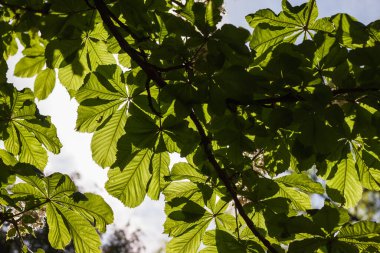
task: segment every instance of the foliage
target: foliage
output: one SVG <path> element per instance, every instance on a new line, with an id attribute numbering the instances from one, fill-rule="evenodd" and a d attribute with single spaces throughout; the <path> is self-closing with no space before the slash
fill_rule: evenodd
<path id="1" fill-rule="evenodd" d="M 140 252 L 144 248 L 141 244 L 140 237 L 140 231 L 138 230 L 131 233 L 127 233 L 124 231 L 130 229 L 129 224 L 125 228 L 121 229 L 113 229 L 108 240 L 102 245 L 103 252 L 108 253 L 135 253 Z M 47 253 L 75 253 L 74 247 L 72 243 L 66 246 L 64 250 L 59 250 L 52 248 L 49 242 L 48 235 L 48 227 L 44 226 L 43 228 L 35 231 L 33 235 L 28 235 L 23 238 L 24 243 L 32 250 L 43 249 Z M 5 252 L 12 253 L 18 252 L 18 239 L 6 240 L 6 233 L 5 233 L 8 228 L 4 226 L 2 231 L 0 231 L 0 248 L 1 252 Z M 104 234 L 102 234 L 102 240 L 104 241 Z"/>
<path id="2" fill-rule="evenodd" d="M 62 174 L 42 175 L 47 159 L 47 151 L 58 153 L 61 146 L 49 117 L 40 115 L 33 100 L 47 98 L 58 80 L 79 103 L 76 127 L 77 131 L 93 133 L 91 146 L 93 158 L 101 167 L 109 168 L 106 190 L 129 207 L 137 207 L 147 196 L 156 200 L 161 193 L 165 195 L 167 219 L 163 228 L 172 238 L 167 247 L 167 252 L 198 252 L 202 241 L 205 246 L 200 252 L 376 252 L 380 251 L 379 224 L 369 221 L 351 222 L 347 209 L 357 205 L 364 189 L 375 191 L 380 190 L 379 89 L 380 20 L 364 25 L 348 14 L 339 14 L 319 20 L 316 0 L 311 0 L 299 6 L 293 6 L 286 0 L 282 1 L 282 12 L 277 14 L 267 8 L 246 16 L 253 32 L 228 24 L 218 26 L 223 10 L 223 0 L 194 1 L 160 0 L 27 1 L 1 0 L 0 18 L 1 50 L 0 72 L 1 134 L 5 149 L 1 151 L 1 220 L 14 225 L 8 232 L 9 237 L 33 233 L 28 213 L 33 210 L 45 210 L 49 229 L 49 241 L 54 248 L 63 249 L 72 239 L 76 252 L 100 252 L 100 240 L 94 228 L 104 232 L 106 225 L 112 222 L 112 211 L 98 195 L 78 193 L 70 178 Z M 17 41 L 22 44 L 24 56 L 17 64 L 13 74 L 20 77 L 35 77 L 34 92 L 26 89 L 19 91 L 6 82 L 7 59 L 19 51 Z M 325 196 L 325 206 L 318 211 L 311 208 L 311 193 Z M 170 153 L 178 152 L 187 162 L 177 163 L 169 170 Z M 23 181 L 15 183 L 15 176 Z M 310 176 L 313 171 L 317 180 Z"/>

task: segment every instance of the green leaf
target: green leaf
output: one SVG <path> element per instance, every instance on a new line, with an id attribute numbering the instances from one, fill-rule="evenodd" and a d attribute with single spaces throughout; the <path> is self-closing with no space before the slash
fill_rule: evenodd
<path id="1" fill-rule="evenodd" d="M 154 154 L 151 162 L 152 176 L 149 183 L 149 188 L 147 193 L 149 197 L 155 200 L 158 200 L 161 192 L 168 183 L 164 179 L 169 176 L 169 168 L 170 158 L 168 153 L 166 152 L 162 152 L 160 153 L 156 153 Z"/>
<path id="2" fill-rule="evenodd" d="M 198 249 L 200 245 L 203 235 L 211 221 L 211 217 L 207 218 L 209 219 L 205 218 L 201 223 L 196 226 L 191 228 L 188 232 L 180 236 L 173 238 L 168 244 L 166 249 L 168 253 L 183 252 L 193 253 L 197 252 Z"/>
<path id="3" fill-rule="evenodd" d="M 68 176 L 59 173 L 55 173 L 47 177 L 41 178 L 34 176 L 19 176 L 26 183 L 19 183 L 12 188 L 13 196 L 17 198 L 24 197 L 24 201 L 33 201 L 30 205 L 35 208 L 41 208 L 46 205 L 47 219 L 49 230 L 48 239 L 52 246 L 58 249 L 64 249 L 72 238 L 76 252 L 82 253 L 91 252 L 100 252 L 100 239 L 94 227 L 100 231 L 105 232 L 106 225 L 111 223 L 113 220 L 112 210 L 100 196 L 90 193 L 83 194 L 76 192 L 76 188 L 73 182 Z"/>
<path id="4" fill-rule="evenodd" d="M 149 169 L 152 153 L 150 150 L 146 149 L 137 152 L 130 162 L 122 168 L 119 167 L 111 168 L 108 173 L 108 180 L 105 187 L 109 194 L 119 199 L 125 205 L 129 207 L 135 207 L 139 205 L 144 199 L 146 194 L 147 188 L 148 183 L 151 175 Z"/>
<path id="5" fill-rule="evenodd" d="M 112 210 L 106 203 L 101 196 L 95 194 L 89 193 L 85 193 L 80 196 L 78 201 L 76 200 L 74 194 L 74 201 L 72 198 L 63 196 L 59 197 L 54 197 L 56 201 L 69 207 L 73 210 L 79 213 L 89 221 L 101 232 L 106 232 L 106 225 L 113 223 L 113 215 Z M 55 195 L 58 196 L 57 192 Z"/>
<path id="6" fill-rule="evenodd" d="M 363 47 L 369 38 L 369 34 L 364 24 L 361 23 L 351 16 L 347 14 L 340 13 L 335 15 L 331 17 L 331 20 L 334 24 L 336 28 L 336 35 L 340 42 L 345 46 L 351 48 Z"/>
<path id="7" fill-rule="evenodd" d="M 71 237 L 69 232 L 67 228 L 61 215 L 57 209 L 52 203 L 48 203 L 47 206 L 46 210 L 47 222 L 49 228 L 48 239 L 52 247 L 53 247 L 57 249 L 63 249 L 68 245 L 71 240 Z"/>
<path id="8" fill-rule="evenodd" d="M 41 100 L 42 100 L 48 97 L 54 88 L 56 80 L 56 74 L 54 69 L 47 68 L 39 73 L 36 78 L 35 80 L 34 87 L 34 92 L 37 98 Z"/>
<path id="9" fill-rule="evenodd" d="M 360 153 L 357 149 L 355 149 L 356 161 L 357 159 L 356 167 L 358 170 L 360 182 L 361 182 L 364 188 L 374 191 L 379 191 L 380 189 L 380 162 L 377 156 L 363 149 Z"/>
<path id="10" fill-rule="evenodd" d="M 255 252 L 260 252 L 260 253 L 264 252 L 260 245 L 252 241 L 248 242 L 246 240 L 236 239 L 233 235 L 226 231 L 220 230 L 215 230 L 207 231 L 203 239 L 203 242 L 207 247 L 201 250 L 200 253 L 217 252 L 223 253 L 234 252 L 238 253 Z"/>
<path id="11" fill-rule="evenodd" d="M 288 187 L 284 184 L 280 182 L 279 184 L 278 182 L 279 189 L 277 193 L 272 197 L 281 197 L 286 199 L 290 201 L 290 206 L 295 210 L 305 211 L 311 208 L 311 203 L 309 195 L 299 191 L 300 190 L 293 189 L 295 188 Z"/>
<path id="12" fill-rule="evenodd" d="M 257 52 L 257 56 L 264 54 L 273 47 L 285 42 L 289 42 L 294 43 L 299 35 L 303 34 L 311 36 L 310 31 L 315 31 L 332 32 L 334 29 L 333 24 L 326 19 L 320 20 L 316 20 L 318 13 L 317 7 L 314 1 L 309 1 L 299 6 L 293 7 L 288 1 L 284 0 L 282 2 L 283 11 L 276 15 L 272 10 L 268 9 L 260 10 L 253 14 L 246 16 L 247 21 L 251 27 L 255 28 L 250 43 L 251 48 Z"/>
<path id="13" fill-rule="evenodd" d="M 338 194 L 344 198 L 344 206 L 348 208 L 356 205 L 361 198 L 362 194 L 362 186 L 359 180 L 359 177 L 355 167 L 355 162 L 350 152 L 345 159 L 344 157 L 337 165 L 335 165 L 332 169 L 326 181 L 326 183 L 329 189 L 327 191 L 330 197 L 338 201 L 340 201 L 337 195 Z"/>
<path id="14" fill-rule="evenodd" d="M 72 211 L 66 206 L 60 206 L 59 211 L 63 218 L 72 238 L 75 250 L 75 252 L 82 253 L 100 253 L 101 251 L 100 247 L 101 243 L 99 236 L 96 232 L 91 225 L 88 220 L 87 220 L 76 212 Z"/>
<path id="15" fill-rule="evenodd" d="M 76 123 L 76 130 L 83 132 L 93 132 L 113 114 L 118 110 L 118 109 L 124 102 L 120 100 L 116 100 L 112 101 L 106 102 L 101 101 L 100 103 L 96 102 L 90 106 L 78 106 L 78 117 Z"/>
<path id="16" fill-rule="evenodd" d="M 124 127 L 127 120 L 127 108 L 125 105 L 122 109 L 114 113 L 104 127 L 94 133 L 91 143 L 91 149 L 94 159 L 96 163 L 103 167 L 107 167 L 112 165 L 116 160 L 117 147 L 117 143 L 120 138 L 125 132 Z"/>
<path id="17" fill-rule="evenodd" d="M 42 69 L 45 64 L 45 58 L 41 56 L 37 56 L 39 57 L 24 57 L 16 64 L 14 72 L 14 75 L 20 77 L 32 77 L 39 73 Z"/>
<path id="18" fill-rule="evenodd" d="M 340 208 L 335 208 L 329 205 L 325 205 L 322 209 L 318 210 L 318 212 L 312 216 L 312 219 L 314 223 L 315 224 L 323 230 L 327 234 L 333 234 L 338 230 L 339 230 L 341 226 L 347 223 L 350 219 L 350 217 L 346 209 Z"/>
<path id="19" fill-rule="evenodd" d="M 321 184 L 314 181 L 305 174 L 301 174 L 293 173 L 293 174 L 277 178 L 275 181 L 280 182 L 288 186 L 297 188 L 301 190 L 310 193 L 324 194 L 324 190 Z"/>
<path id="20" fill-rule="evenodd" d="M 102 41 L 93 42 L 95 41 L 91 40 L 91 38 L 88 42 L 87 50 L 89 62 L 90 69 L 94 70 L 95 69 L 100 65 L 105 65 L 114 64 L 116 63 L 115 59 L 112 54 L 108 52 L 106 43 Z"/>
<path id="21" fill-rule="evenodd" d="M 211 221 L 213 216 L 202 207 L 194 202 L 181 198 L 177 198 L 167 203 L 166 211 L 168 215 L 167 219 L 164 225 L 165 229 L 165 232 L 174 237 L 167 246 L 167 252 L 196 252 L 200 245 L 203 235 Z"/>
<path id="22" fill-rule="evenodd" d="M 291 242 L 289 246 L 289 252 L 295 253 L 314 252 L 320 248 L 327 243 L 327 240 L 323 238 L 319 238 L 318 237 L 314 238 L 307 238 L 303 240 L 295 241 Z"/>
<path id="23" fill-rule="evenodd" d="M 201 174 L 198 170 L 198 169 L 188 163 L 182 162 L 174 164 L 173 169 L 172 167 L 170 178 L 173 180 L 179 180 L 188 179 L 193 182 L 198 183 L 196 182 L 204 183 L 207 179 L 207 177 Z"/>
<path id="24" fill-rule="evenodd" d="M 21 147 L 21 151 L 20 153 L 19 160 L 20 162 L 29 163 L 33 165 L 42 170 L 46 166 L 47 162 L 47 153 L 46 151 L 41 145 L 31 132 L 30 132 L 25 128 L 22 126 L 16 126 L 17 132 L 19 135 Z"/>
<path id="25" fill-rule="evenodd" d="M 172 182 L 165 188 L 164 193 L 166 202 L 175 198 L 187 198 L 200 205 L 204 205 L 203 197 L 202 194 L 201 190 L 198 186 L 197 184 L 190 182 Z"/>
<path id="26" fill-rule="evenodd" d="M 1 160 L 5 165 L 12 166 L 16 165 L 17 161 L 15 157 L 10 153 L 2 149 L 0 149 L 0 158 Z"/>
<path id="27" fill-rule="evenodd" d="M 360 221 L 354 224 L 348 224 L 342 227 L 337 236 L 339 238 L 350 238 L 354 239 L 365 238 L 378 237 L 380 233 L 380 225 L 377 223 L 369 221 Z"/>
<path id="28" fill-rule="evenodd" d="M 83 85 L 85 77 L 89 71 L 87 64 L 83 64 L 76 60 L 69 64 L 64 67 L 59 69 L 58 74 L 59 81 L 69 90 L 73 90 L 76 91 Z"/>

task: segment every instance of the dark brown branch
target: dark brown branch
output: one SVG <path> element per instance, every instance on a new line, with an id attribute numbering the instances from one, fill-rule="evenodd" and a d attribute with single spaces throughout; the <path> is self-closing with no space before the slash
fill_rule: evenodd
<path id="1" fill-rule="evenodd" d="M 152 112 L 152 113 L 161 118 L 162 118 L 162 117 L 161 113 L 157 111 L 154 107 L 152 98 L 150 90 L 150 81 L 152 80 L 148 79 L 147 80 L 145 86 L 145 88 L 147 92 L 148 104 Z"/>
<path id="2" fill-rule="evenodd" d="M 193 110 L 190 114 L 191 119 L 195 125 L 201 137 L 201 144 L 206 154 L 208 160 L 214 168 L 218 176 L 225 186 L 227 190 L 231 196 L 234 202 L 235 206 L 239 212 L 239 213 L 246 223 L 252 232 L 265 246 L 269 251 L 273 253 L 277 253 L 277 251 L 266 238 L 262 235 L 260 233 L 256 228 L 252 220 L 248 216 L 245 211 L 238 197 L 234 187 L 231 184 L 227 174 L 220 166 L 217 162 L 213 153 L 210 140 L 207 136 L 201 123 L 198 119 Z"/>
<path id="3" fill-rule="evenodd" d="M 242 106 L 259 106 L 272 105 L 279 102 L 288 103 L 303 101 L 305 101 L 305 98 L 303 96 L 296 93 L 288 93 L 288 94 L 280 96 L 272 97 L 261 99 L 254 100 L 249 102 L 244 102 L 231 98 L 227 98 L 226 101 L 227 106 L 231 105 Z M 341 95 L 347 94 L 348 95 L 357 93 L 374 92 L 379 92 L 380 88 L 371 87 L 369 88 L 358 87 L 356 88 L 345 88 L 333 90 L 331 91 L 334 97 Z"/>
<path id="4" fill-rule="evenodd" d="M 129 34 L 130 34 L 132 38 L 136 40 L 137 42 L 141 42 L 146 40 L 150 38 L 148 37 L 143 37 L 141 38 L 132 31 L 129 27 L 119 20 L 119 18 L 115 16 L 116 15 L 107 8 L 107 11 L 112 20 L 114 21 L 123 29 Z"/>
<path id="5" fill-rule="evenodd" d="M 201 137 L 201 143 L 209 161 L 216 171 L 218 176 L 225 185 L 235 204 L 241 216 L 255 236 L 265 245 L 270 252 L 277 253 L 277 251 L 265 237 L 259 233 L 251 219 L 249 218 L 240 202 L 236 193 L 225 172 L 219 165 L 216 160 L 208 138 L 203 128 L 194 111 L 190 112 L 190 118 L 194 123 Z M 160 75 L 159 70 L 141 58 L 136 50 L 132 48 L 119 32 L 109 16 L 105 3 L 101 0 L 94 0 L 95 5 L 99 12 L 103 21 L 118 42 L 121 48 L 141 67 L 148 77 L 150 79 L 155 82 L 158 87 L 163 87 L 167 85 L 164 79 Z"/>
<path id="6" fill-rule="evenodd" d="M 123 37 L 119 32 L 117 28 L 114 24 L 109 15 L 108 8 L 102 0 L 94 0 L 95 5 L 101 17 L 105 24 L 118 42 L 120 46 L 131 58 L 134 61 L 138 64 L 151 80 L 155 82 L 159 87 L 164 87 L 166 84 L 164 80 L 161 77 L 158 71 L 152 65 L 147 62 L 141 57 L 139 52 L 132 47 Z"/>
<path id="7" fill-rule="evenodd" d="M 343 94 L 349 94 L 347 95 L 354 93 L 359 93 L 368 92 L 373 91 L 371 92 L 376 92 L 380 91 L 380 88 L 371 87 L 367 88 L 363 87 L 359 87 L 355 88 L 345 88 L 334 90 L 332 92 L 334 96 L 342 95 Z"/>

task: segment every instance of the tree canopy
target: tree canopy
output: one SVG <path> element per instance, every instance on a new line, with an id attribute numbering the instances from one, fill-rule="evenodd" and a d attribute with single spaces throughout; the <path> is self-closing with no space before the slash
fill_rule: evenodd
<path id="1" fill-rule="evenodd" d="M 229 24 L 220 25 L 223 13 L 223 0 L 64 0 L 0 0 L 0 136 L 4 148 L 0 150 L 0 224 L 9 223 L 8 238 L 18 237 L 35 232 L 38 217 L 45 215 L 49 229 L 48 239 L 52 247 L 63 250 L 71 241 L 77 253 L 100 252 L 101 243 L 97 230 L 103 232 L 113 221 L 112 210 L 100 196 L 90 193 L 80 193 L 69 176 L 59 173 L 44 175 L 49 153 L 59 153 L 62 146 L 50 117 L 40 114 L 35 101 L 47 98 L 58 81 L 78 103 L 76 131 L 93 133 L 91 148 L 94 161 L 109 172 L 105 189 L 128 207 L 137 207 L 147 196 L 155 200 L 163 193 L 166 201 L 164 231 L 172 238 L 166 248 L 167 253 L 218 252 L 308 252 L 327 253 L 380 251 L 380 225 L 368 220 L 352 221 L 347 209 L 357 206 L 364 190 L 380 191 L 380 20 L 365 25 L 349 15 L 340 13 L 327 18 L 319 18 L 316 0 L 310 0 L 299 6 L 292 6 L 289 1 L 283 0 L 280 14 L 266 8 L 246 16 L 252 31 Z M 35 77 L 34 89 L 17 90 L 5 77 L 8 70 L 7 60 L 20 50 L 23 55 L 12 72 L 19 77 Z M 325 198 L 323 209 L 312 209 L 311 194 L 319 194 Z M 169 168 L 170 154 L 175 152 L 187 159 Z M 23 244 L 23 252 L 29 252 L 27 246 Z"/>

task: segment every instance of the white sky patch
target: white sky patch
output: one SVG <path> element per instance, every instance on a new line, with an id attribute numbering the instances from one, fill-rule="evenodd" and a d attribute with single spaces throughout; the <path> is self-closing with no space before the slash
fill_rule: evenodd
<path id="1" fill-rule="evenodd" d="M 163 224 L 165 220 L 163 197 L 158 201 L 153 201 L 146 197 L 145 201 L 139 207 L 132 209 L 124 207 L 120 201 L 108 195 L 104 188 L 107 178 L 106 174 L 107 170 L 102 169 L 93 161 L 90 147 L 92 134 L 75 132 L 78 102 L 70 98 L 64 87 L 58 82 L 51 95 L 45 100 L 36 102 L 41 114 L 51 116 L 53 124 L 57 127 L 58 135 L 63 145 L 61 153 L 57 155 L 49 153 L 49 161 L 45 171 L 48 175 L 56 171 L 64 173 L 80 173 L 81 179 L 76 183 L 86 191 L 91 191 L 102 195 L 114 211 L 115 225 L 121 229 L 130 221 L 131 229 L 140 228 L 144 234 L 141 239 L 148 253 L 152 253 L 163 247 L 168 237 L 163 234 Z M 319 17 L 329 16 L 341 12 L 349 13 L 360 21 L 366 24 L 380 18 L 380 0 L 344 0 L 338 1 L 318 0 Z M 281 0 L 273 0 L 260 1 L 255 0 L 225 0 L 226 17 L 222 20 L 226 23 L 231 23 L 237 26 L 242 26 L 252 31 L 245 20 L 245 16 L 260 9 L 269 8 L 278 13 L 281 9 Z M 19 89 L 26 87 L 33 88 L 34 79 L 17 78 L 13 76 L 14 67 L 17 61 L 22 57 L 21 52 L 9 60 L 8 82 L 13 83 Z M 171 166 L 180 159 L 179 155 L 171 155 Z M 294 4 L 306 1 L 290 1 Z"/>

